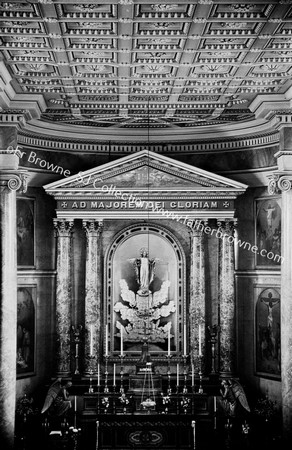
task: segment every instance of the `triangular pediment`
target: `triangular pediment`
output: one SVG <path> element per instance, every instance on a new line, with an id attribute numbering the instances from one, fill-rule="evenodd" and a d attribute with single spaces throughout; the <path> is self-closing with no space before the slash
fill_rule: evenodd
<path id="1" fill-rule="evenodd" d="M 238 194 L 244 191 L 247 187 L 246 185 L 212 173 L 203 170 L 147 150 L 142 151 L 119 159 L 77 174 L 65 179 L 44 186 L 46 192 L 54 195 L 70 191 L 74 192 L 91 193 L 102 188 L 105 184 L 114 186 L 118 189 L 142 191 L 146 189 L 150 190 L 195 191 L 232 191 Z"/>

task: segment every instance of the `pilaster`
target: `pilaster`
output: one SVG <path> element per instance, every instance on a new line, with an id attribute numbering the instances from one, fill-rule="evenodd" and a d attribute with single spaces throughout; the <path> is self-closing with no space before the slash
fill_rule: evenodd
<path id="1" fill-rule="evenodd" d="M 17 170 L 19 160 L 17 154 L 10 155 L 6 150 L 0 150 L 0 234 L 1 274 L 0 278 L 1 282 L 0 329 L 0 412 L 1 434 L 1 442 L 5 449 L 12 449 L 14 444 L 15 401 L 16 399 L 16 335 L 17 313 L 17 274 L 16 231 L 16 192 L 26 192 L 26 181 L 25 172 Z"/>
<path id="2" fill-rule="evenodd" d="M 281 382 L 282 396 L 282 406 L 283 432 L 285 440 L 290 443 L 292 439 L 292 392 L 291 388 L 292 384 L 292 334 L 291 330 L 292 316 L 292 304 L 291 300 L 292 284 L 292 188 L 292 132 L 291 128 L 286 130 L 289 134 L 282 141 L 286 148 L 290 144 L 290 150 L 281 150 L 275 155 L 278 160 L 278 166 L 279 170 L 270 176 L 268 190 L 270 194 L 281 193 L 282 201 L 281 205 L 282 210 L 281 251 L 282 261 L 281 270 L 281 364 L 282 384 Z M 281 130 L 284 135 L 285 129 Z"/>

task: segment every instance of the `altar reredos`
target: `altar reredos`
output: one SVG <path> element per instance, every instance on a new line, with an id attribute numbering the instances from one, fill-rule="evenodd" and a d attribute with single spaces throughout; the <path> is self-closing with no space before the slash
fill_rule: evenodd
<path id="1" fill-rule="evenodd" d="M 43 186 L 47 193 L 54 196 L 57 201 L 57 218 L 95 218 L 99 219 L 108 218 L 152 218 L 161 216 L 161 210 L 188 213 L 188 217 L 205 218 L 234 218 L 234 200 L 241 194 L 245 192 L 247 185 L 226 178 L 149 151 L 142 151 L 77 174 L 65 179 Z"/>

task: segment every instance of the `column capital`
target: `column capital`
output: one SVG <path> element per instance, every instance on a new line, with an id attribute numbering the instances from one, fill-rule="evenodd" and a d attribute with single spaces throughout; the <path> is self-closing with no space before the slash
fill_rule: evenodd
<path id="1" fill-rule="evenodd" d="M 85 230 L 86 234 L 87 237 L 92 236 L 97 236 L 102 232 L 103 226 L 103 221 L 101 220 L 88 220 L 84 219 L 82 222 L 83 229 Z"/>
<path id="2" fill-rule="evenodd" d="M 7 171 L 3 170 L 0 174 L 0 191 L 3 192 L 19 191 L 21 193 L 25 193 L 27 190 L 27 181 L 28 177 L 26 173 L 26 171 Z"/>
<path id="3" fill-rule="evenodd" d="M 74 225 L 74 220 L 70 220 L 62 219 L 55 218 L 54 220 L 53 218 L 54 227 L 56 235 L 56 236 L 63 237 L 69 237 L 71 236 L 71 232 Z"/>
<path id="4" fill-rule="evenodd" d="M 234 231 L 234 230 L 237 226 L 238 222 L 238 220 L 234 218 L 234 219 L 217 220 L 217 224 L 219 231 L 232 235 Z"/>
<path id="5" fill-rule="evenodd" d="M 292 171 L 286 171 L 282 172 L 278 172 L 273 174 L 268 177 L 269 180 L 268 185 L 268 192 L 271 196 L 272 195 L 283 192 L 287 192 L 287 191 L 291 190 L 292 184 Z"/>
<path id="6" fill-rule="evenodd" d="M 188 230 L 190 234 L 191 237 L 202 237 L 204 233 L 205 227 L 209 226 L 208 225 L 208 219 L 204 219 L 204 220 L 197 219 L 192 225 L 188 225 L 187 223 Z"/>

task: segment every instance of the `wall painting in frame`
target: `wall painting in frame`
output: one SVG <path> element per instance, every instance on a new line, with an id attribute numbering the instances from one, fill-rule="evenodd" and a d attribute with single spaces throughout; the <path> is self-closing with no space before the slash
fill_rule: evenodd
<path id="1" fill-rule="evenodd" d="M 17 198 L 17 263 L 18 267 L 35 267 L 35 253 L 34 249 L 35 243 L 35 229 L 34 225 L 35 207 L 35 203 L 34 199 L 30 198 Z"/>
<path id="2" fill-rule="evenodd" d="M 269 267 L 280 267 L 281 261 L 281 197 L 269 197 L 267 198 L 260 198 L 255 200 L 255 233 L 256 245 L 258 248 L 258 253 L 255 254 L 256 262 L 256 266 L 268 268 Z"/>
<path id="3" fill-rule="evenodd" d="M 17 287 L 17 364 L 17 378 L 31 376 L 35 374 L 36 332 L 36 293 L 37 287 L 34 285 L 23 285 Z"/>
<path id="4" fill-rule="evenodd" d="M 273 287 L 255 286 L 255 334 L 255 369 L 256 375 L 268 378 L 280 379 L 281 375 L 281 337 L 280 330 L 281 326 L 280 317 L 280 287 Z"/>

